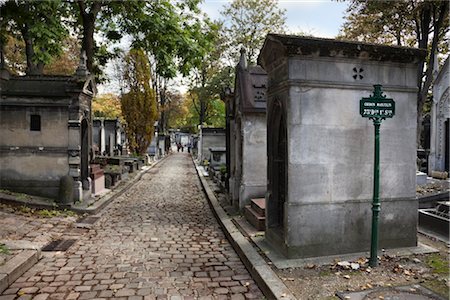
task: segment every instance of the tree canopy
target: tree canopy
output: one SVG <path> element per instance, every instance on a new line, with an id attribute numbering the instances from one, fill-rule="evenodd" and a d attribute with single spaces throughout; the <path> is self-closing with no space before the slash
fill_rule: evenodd
<path id="1" fill-rule="evenodd" d="M 449 5 L 449 1 L 432 1 L 416 0 L 388 1 L 349 0 L 350 4 L 347 10 L 346 21 L 341 29 L 340 38 L 370 42 L 418 47 L 428 50 L 426 61 L 420 64 L 417 73 L 419 91 L 417 104 L 418 120 L 418 128 L 417 141 L 420 142 L 420 133 L 424 107 L 433 79 L 433 70 L 437 53 L 448 53 Z"/>
<path id="2" fill-rule="evenodd" d="M 154 124 L 157 118 L 157 104 L 155 91 L 151 88 L 150 83 L 151 74 L 149 61 L 142 49 L 133 49 L 125 56 L 124 75 L 124 80 L 127 90 L 121 97 L 121 107 L 124 118 L 127 124 L 126 129 L 131 152 L 141 155 L 145 153 L 151 141 L 154 131 Z"/>
<path id="3" fill-rule="evenodd" d="M 239 51 L 242 46 L 246 48 L 250 65 L 256 63 L 256 60 L 265 38 L 268 33 L 285 33 L 285 10 L 278 8 L 278 0 L 234 0 L 227 5 L 221 13 L 224 18 L 224 32 L 228 42 L 228 57 L 234 66 L 239 58 Z"/>
<path id="4" fill-rule="evenodd" d="M 61 54 L 63 49 L 62 42 L 68 34 L 68 31 L 62 22 L 65 12 L 63 4 L 61 0 L 47 0 L 37 1 L 15 0 L 8 0 L 0 6 L 1 11 L 0 20 L 0 38 L 1 50 L 4 51 L 4 47 L 8 40 L 8 35 L 17 39 L 22 38 L 24 50 L 26 57 L 26 74 L 42 74 L 44 65 L 50 63 L 53 59 Z"/>

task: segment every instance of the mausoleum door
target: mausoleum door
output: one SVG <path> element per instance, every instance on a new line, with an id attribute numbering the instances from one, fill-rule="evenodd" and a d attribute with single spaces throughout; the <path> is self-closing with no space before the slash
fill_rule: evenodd
<path id="1" fill-rule="evenodd" d="M 81 178 L 82 186 L 84 190 L 89 190 L 88 173 L 89 150 L 88 126 L 88 123 L 86 119 L 83 119 L 81 123 L 81 174 Z"/>
<path id="2" fill-rule="evenodd" d="M 444 168 L 446 172 L 449 172 L 449 163 L 450 157 L 449 159 L 450 154 L 449 150 L 450 142 L 450 134 L 449 127 L 450 119 L 447 119 L 445 122 L 445 136 L 444 140 L 445 144 L 445 152 L 444 150 L 445 156 L 445 168 Z"/>
<path id="3" fill-rule="evenodd" d="M 284 229 L 284 205 L 286 200 L 287 188 L 287 171 L 286 167 L 287 163 L 287 134 L 286 121 L 281 103 L 278 100 L 273 106 L 270 126 L 272 127 L 270 131 L 271 139 L 269 152 L 271 152 L 269 159 L 269 187 L 271 191 L 268 206 L 269 218 L 268 222 L 269 227 L 275 228 Z"/>

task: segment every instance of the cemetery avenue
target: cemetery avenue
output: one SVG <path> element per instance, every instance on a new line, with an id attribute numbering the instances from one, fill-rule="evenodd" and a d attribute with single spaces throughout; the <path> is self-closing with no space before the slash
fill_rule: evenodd
<path id="1" fill-rule="evenodd" d="M 360 0 L 166 0 L 118 1 L 94 0 L 0 0 L 0 277 L 0 300 L 81 300 L 85 299 L 170 300 L 244 300 L 248 299 L 307 300 L 444 300 L 450 295 L 449 257 L 450 241 L 450 60 L 447 42 L 450 35 L 449 0 L 370 1 Z M 293 21 L 307 24 L 310 17 L 319 28 L 294 27 Z"/>
<path id="2" fill-rule="evenodd" d="M 38 299 L 87 299 L 115 297 L 121 299 L 191 299 L 261 299 L 263 296 L 226 238 L 213 215 L 201 190 L 190 155 L 181 153 L 171 155 L 167 159 L 144 175 L 141 180 L 104 210 L 99 220 L 65 252 L 44 252 L 44 258 L 18 279 L 3 294 L 0 299 L 29 299 L 34 296 Z M 70 228 L 65 235 L 70 235 Z"/>

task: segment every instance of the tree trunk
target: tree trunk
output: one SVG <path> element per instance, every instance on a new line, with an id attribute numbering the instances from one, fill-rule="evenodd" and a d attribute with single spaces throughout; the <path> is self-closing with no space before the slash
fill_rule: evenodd
<path id="1" fill-rule="evenodd" d="M 25 50 L 27 66 L 26 71 L 25 71 L 27 75 L 41 75 L 43 72 L 43 63 L 36 65 L 33 60 L 34 60 L 35 55 L 32 38 L 30 36 L 29 31 L 28 24 L 26 24 L 22 27 L 21 32 L 22 36 L 25 43 Z"/>
<path id="2" fill-rule="evenodd" d="M 449 8 L 449 2 L 443 1 L 433 8 L 439 10 L 438 17 L 434 12 L 433 27 L 433 37 L 427 65 L 425 71 L 422 70 L 424 65 L 422 62 L 421 67 L 422 72 L 420 75 L 417 111 L 417 145 L 419 149 L 422 145 L 420 139 L 422 132 L 423 112 L 423 108 L 427 98 L 428 92 L 433 80 L 433 71 L 435 56 L 438 46 L 440 32 Z M 423 19 L 421 18 L 422 23 L 421 24 L 422 38 L 419 42 L 419 47 L 427 49 L 428 45 L 428 39 L 431 21 L 431 6 L 427 5 L 424 9 Z M 437 5 L 436 3 L 431 5 Z"/>
<path id="3" fill-rule="evenodd" d="M 426 90 L 423 94 L 423 84 L 424 68 L 425 62 L 423 61 L 419 63 L 417 74 L 418 85 L 417 106 L 417 120 L 416 143 L 418 148 L 422 147 L 420 139 L 422 130 L 423 113 L 422 112 L 423 108 L 426 98 Z M 423 7 L 420 11 L 420 15 L 418 19 L 420 23 L 417 27 L 417 36 L 419 37 L 418 44 L 419 48 L 427 50 L 428 46 L 428 39 L 431 21 L 431 8 L 429 3 L 423 3 Z M 429 68 L 429 65 L 426 66 Z"/>
<path id="4" fill-rule="evenodd" d="M 87 61 L 86 65 L 89 72 L 93 74 L 94 68 L 94 52 L 95 44 L 94 40 L 95 24 L 96 18 L 98 13 L 103 5 L 102 1 L 94 1 L 88 12 L 86 10 L 86 5 L 84 0 L 77 0 L 82 20 L 83 30 L 82 48 L 85 52 L 87 57 Z"/>
<path id="5" fill-rule="evenodd" d="M 203 125 L 203 124 L 206 120 L 206 100 L 204 96 L 199 93 L 200 110 L 199 115 L 199 125 Z M 202 88 L 201 91 L 203 91 L 205 90 L 206 80 L 206 71 L 204 68 L 201 72 L 201 84 Z"/>

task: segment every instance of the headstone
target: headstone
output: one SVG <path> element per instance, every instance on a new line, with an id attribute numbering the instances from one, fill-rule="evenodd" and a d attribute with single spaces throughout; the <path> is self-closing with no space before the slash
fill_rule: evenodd
<path id="1" fill-rule="evenodd" d="M 59 195 L 58 199 L 58 203 L 61 205 L 69 205 L 73 204 L 73 191 L 74 181 L 72 177 L 68 175 L 67 175 L 60 177 Z"/>
<path id="2" fill-rule="evenodd" d="M 198 145 L 198 149 L 199 159 L 201 163 L 208 160 L 210 155 L 209 148 L 214 147 L 225 147 L 226 143 L 225 142 L 225 128 L 218 128 L 206 127 L 200 126 L 199 140 Z"/>
<path id="3" fill-rule="evenodd" d="M 103 192 L 105 188 L 105 178 L 103 169 L 101 169 L 100 165 L 96 164 L 91 164 L 90 167 L 91 172 L 90 173 L 90 177 L 92 180 L 92 192 L 94 195 L 99 194 Z"/>
<path id="4" fill-rule="evenodd" d="M 359 109 L 360 99 L 371 94 L 376 83 L 382 85 L 386 97 L 395 99 L 396 107 L 395 118 L 384 120 L 381 129 L 381 168 L 380 189 L 381 205 L 379 243 L 380 248 L 408 247 L 417 245 L 417 201 L 415 197 L 416 163 L 416 128 L 417 66 L 427 53 L 423 50 L 316 38 L 268 34 L 258 60 L 268 73 L 267 125 L 268 145 L 268 184 L 266 198 L 266 238 L 269 243 L 288 257 L 311 257 L 368 251 L 370 247 L 371 215 L 373 185 L 374 127 L 368 118 L 361 118 Z"/>

